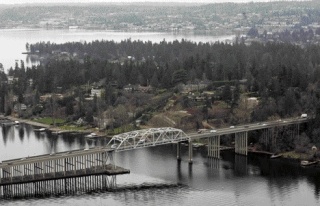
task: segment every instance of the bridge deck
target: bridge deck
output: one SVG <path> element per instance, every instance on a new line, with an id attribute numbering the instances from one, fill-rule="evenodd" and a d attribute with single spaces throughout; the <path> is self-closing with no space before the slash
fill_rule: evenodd
<path id="1" fill-rule="evenodd" d="M 228 127 L 216 129 L 211 131 L 207 129 L 207 132 L 197 133 L 193 133 L 187 135 L 193 140 L 197 140 L 202 138 L 206 138 L 214 136 L 221 136 L 230 134 L 234 134 L 243 132 L 258 131 L 256 130 L 268 129 L 277 127 L 281 127 L 291 125 L 297 125 L 310 121 L 311 118 L 290 118 L 292 119 L 287 119 L 271 121 L 267 121 L 262 123 L 254 123 L 250 124 L 238 125 L 232 127 Z"/>

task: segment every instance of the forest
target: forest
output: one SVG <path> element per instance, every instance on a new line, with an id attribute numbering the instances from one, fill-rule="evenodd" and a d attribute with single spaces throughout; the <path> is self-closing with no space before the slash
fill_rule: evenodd
<path id="1" fill-rule="evenodd" d="M 255 97 L 259 98 L 259 104 L 249 113 L 250 118 L 244 120 L 240 117 L 226 120 L 236 124 L 245 123 L 244 121 L 254 122 L 280 118 L 292 117 L 305 113 L 319 117 L 320 109 L 319 105 L 320 95 L 319 85 L 320 75 L 320 47 L 316 45 L 310 45 L 302 47 L 286 43 L 254 43 L 247 45 L 240 42 L 234 44 L 218 43 L 196 43 L 184 40 L 169 42 L 165 40 L 159 43 L 136 41 L 128 39 L 117 43 L 113 41 L 73 42 L 62 44 L 43 42 L 25 46 L 30 54 L 42 60 L 40 65 L 26 68 L 22 62 L 9 70 L 8 75 L 18 79 L 13 85 L 9 85 L 13 94 L 17 95 L 20 103 L 25 102 L 29 99 L 28 105 L 37 105 L 39 96 L 44 94 L 57 92 L 57 88 L 65 93 L 73 93 L 57 103 L 67 108 L 66 114 L 75 118 L 84 116 L 92 118 L 111 108 L 128 107 L 128 102 L 136 108 L 147 105 L 149 106 L 138 112 L 136 118 L 148 109 L 154 110 L 164 104 L 174 94 L 179 93 L 179 85 L 197 83 L 204 81 L 210 82 L 205 90 L 216 91 L 218 87 L 224 84 L 225 88 L 220 96 L 211 95 L 211 102 L 206 101 L 199 111 L 203 113 L 203 118 L 208 120 L 208 109 L 212 109 L 214 101 L 224 101 L 229 105 L 231 117 L 234 111 L 240 107 L 240 96 Z M 85 97 L 88 83 L 104 90 L 101 100 L 96 98 L 86 106 L 78 102 Z M 123 88 L 130 84 L 153 88 L 152 92 L 133 97 L 123 92 Z M 315 121 L 305 135 L 305 141 L 298 145 L 305 144 L 312 142 L 319 145 L 320 128 Z M 180 99 L 183 109 L 194 106 L 187 98 Z M 8 85 L 2 85 L 0 92 L 2 101 L 7 92 Z M 123 114 L 123 119 L 117 123 L 120 125 L 130 118 Z M 163 94 L 156 102 L 153 98 L 159 94 Z M 30 79 L 34 80 L 32 86 L 27 86 Z M 33 94 L 31 98 L 25 94 Z M 230 92 L 231 87 L 235 88 Z"/>

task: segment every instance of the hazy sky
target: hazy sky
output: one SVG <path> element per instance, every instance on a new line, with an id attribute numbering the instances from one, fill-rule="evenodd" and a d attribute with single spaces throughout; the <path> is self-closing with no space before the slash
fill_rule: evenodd
<path id="1" fill-rule="evenodd" d="M 0 4 L 16 4 L 29 3 L 27 4 L 36 3 L 76 3 L 81 2 L 79 3 L 99 2 L 181 2 L 200 3 L 212 3 L 231 2 L 235 2 L 239 3 L 244 2 L 263 2 L 274 1 L 272 0 L 0 0 Z"/>

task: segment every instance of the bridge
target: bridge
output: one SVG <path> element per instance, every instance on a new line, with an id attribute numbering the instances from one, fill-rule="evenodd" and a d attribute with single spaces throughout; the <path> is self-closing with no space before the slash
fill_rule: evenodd
<path id="1" fill-rule="evenodd" d="M 261 130 L 264 131 L 264 138 L 268 140 L 276 138 L 277 132 L 277 128 L 293 125 L 294 126 L 293 130 L 298 136 L 299 132 L 299 126 L 303 123 L 308 122 L 311 118 L 303 118 L 300 117 L 296 118 L 291 118 L 279 120 L 233 126 L 217 129 L 207 130 L 200 133 L 196 132 L 186 134 L 181 130 L 173 128 L 155 128 L 133 131 L 113 136 L 113 138 L 109 141 L 107 145 L 115 150 L 115 152 L 119 152 L 127 150 L 137 149 L 147 147 L 153 147 L 159 145 L 177 143 L 177 158 L 180 159 L 180 144 L 185 141 L 189 142 L 189 162 L 192 163 L 192 142 L 201 139 L 208 139 L 208 157 L 220 158 L 220 148 L 221 150 L 220 140 L 221 136 L 233 134 L 235 135 L 235 153 L 243 155 L 247 155 L 248 151 L 248 132 Z"/>
<path id="2" fill-rule="evenodd" d="M 293 126 L 291 135 L 299 135 L 300 124 L 308 122 L 311 118 L 304 118 L 299 117 L 295 118 L 290 118 L 286 119 L 263 122 L 233 126 L 228 127 L 214 130 L 211 130 L 207 132 L 200 133 L 195 133 L 189 134 L 191 141 L 205 138 L 208 139 L 208 157 L 220 158 L 220 140 L 221 136 L 226 135 L 235 134 L 235 154 L 248 155 L 248 133 L 251 131 L 256 131 L 260 130 L 263 131 L 262 139 L 265 139 L 266 143 L 271 142 L 275 143 L 279 128 L 284 127 Z"/>
<path id="3" fill-rule="evenodd" d="M 81 150 L 77 150 L 65 152 L 28 157 L 3 161 L 0 165 L 0 197 L 7 198 L 19 196 L 38 195 L 54 193 L 68 194 L 78 190 L 98 187 L 101 188 L 112 188 L 116 187 L 116 176 L 130 173 L 130 170 L 116 166 L 114 159 L 114 155 L 118 152 L 175 143 L 177 146 L 177 159 L 181 159 L 180 152 L 181 142 L 188 142 L 189 159 L 189 163 L 192 163 L 192 142 L 201 139 L 208 139 L 208 157 L 220 158 L 220 136 L 234 134 L 235 136 L 235 152 L 238 154 L 247 155 L 248 149 L 248 131 L 266 130 L 265 135 L 267 138 L 275 136 L 275 128 L 294 125 L 294 131 L 299 135 L 299 125 L 310 120 L 307 118 L 293 118 L 289 119 L 250 124 L 240 125 L 212 130 L 206 132 L 185 134 L 182 130 L 170 127 L 160 128 L 153 128 L 133 131 L 113 136 L 111 140 L 103 147 L 97 147 Z"/>

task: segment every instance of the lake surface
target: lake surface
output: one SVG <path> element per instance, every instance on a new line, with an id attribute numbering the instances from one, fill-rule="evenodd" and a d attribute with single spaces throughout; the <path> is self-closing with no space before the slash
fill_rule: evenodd
<path id="1" fill-rule="evenodd" d="M 182 147 L 182 162 L 177 162 L 176 157 L 176 144 L 116 153 L 116 164 L 131 170 L 131 174 L 117 176 L 117 186 L 124 189 L 116 192 L 100 192 L 87 194 L 42 198 L 36 198 L 17 200 L 0 200 L 0 205 L 42 205 L 75 205 L 80 206 L 95 205 L 170 205 L 174 206 L 189 205 L 219 205 L 271 206 L 298 206 L 305 205 L 312 206 L 320 205 L 320 170 L 313 168 L 301 168 L 297 164 L 284 161 L 280 159 L 272 159 L 262 156 L 251 155 L 247 157 L 236 155 L 232 152 L 224 152 L 220 160 L 211 159 L 206 157 L 206 148 L 194 150 L 193 164 L 189 166 L 187 147 Z M 76 136 L 54 136 L 44 133 L 34 133 L 32 125 L 18 126 L 0 127 L 0 161 L 10 159 L 42 154 L 48 154 L 53 151 L 57 152 L 103 145 L 107 143 L 107 139 L 86 140 L 82 135 Z M 151 185 L 155 186 L 147 189 L 139 189 L 134 186 Z"/>
<path id="2" fill-rule="evenodd" d="M 26 43 L 32 44 L 39 42 L 52 42 L 56 43 L 75 42 L 90 42 L 96 40 L 106 40 L 118 42 L 128 39 L 134 40 L 149 41 L 156 43 L 158 43 L 164 40 L 169 41 L 179 40 L 183 39 L 195 42 L 209 42 L 213 43 L 217 41 L 224 41 L 228 39 L 231 40 L 235 36 L 223 36 L 203 35 L 187 33 L 188 34 L 177 33 L 169 33 L 147 32 L 127 32 L 105 31 L 74 30 L 53 30 L 11 29 L 0 30 L 0 44 L 2 49 L 0 51 L 0 63 L 2 63 L 6 72 L 10 67 L 14 68 L 16 60 L 20 64 L 20 60 L 24 61 L 26 66 L 30 66 L 30 62 L 26 59 L 27 55 L 21 53 L 26 51 Z"/>

